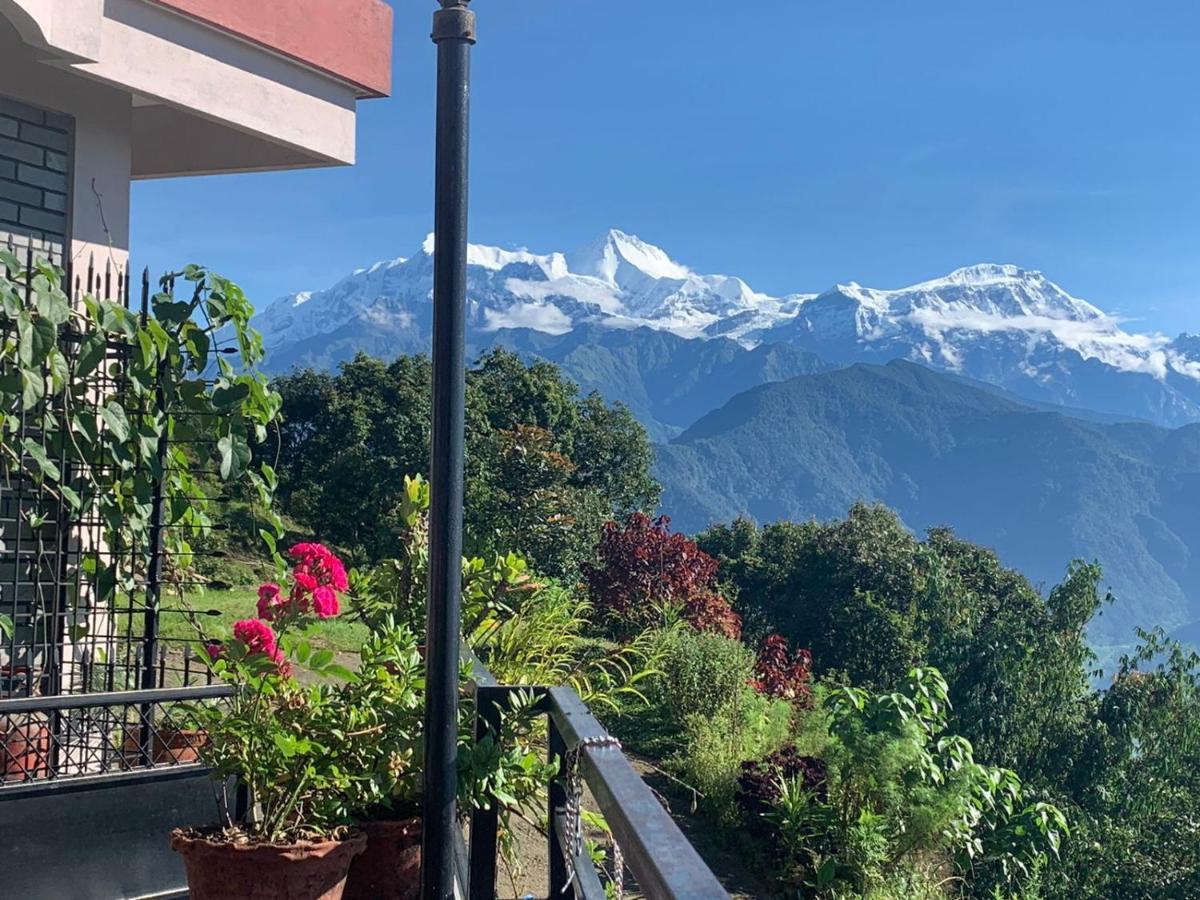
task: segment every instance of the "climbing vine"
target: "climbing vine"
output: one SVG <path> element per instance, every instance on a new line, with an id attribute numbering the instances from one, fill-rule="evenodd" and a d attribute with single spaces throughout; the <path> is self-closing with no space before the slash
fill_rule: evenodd
<path id="1" fill-rule="evenodd" d="M 249 326 L 253 308 L 238 285 L 200 266 L 165 275 L 141 312 L 86 295 L 73 304 L 63 290 L 63 271 L 42 261 L 27 268 L 12 253 L 0 251 L 0 477 L 6 485 L 23 478 L 64 507 L 71 521 L 99 523 L 106 551 L 85 556 L 81 565 L 98 601 L 110 601 L 117 589 L 138 593 L 153 559 L 156 539 L 162 542 L 163 581 L 182 580 L 193 564 L 192 541 L 213 523 L 199 473 L 213 471 L 226 483 L 248 483 L 256 493 L 265 520 L 261 533 L 273 554 L 283 525 L 271 506 L 277 480 L 272 465 L 254 458 L 252 447 L 265 441 L 282 402 L 256 367 L 263 354 L 261 336 Z M 35 531 L 47 523 L 47 509 L 22 510 L 27 526 Z"/>

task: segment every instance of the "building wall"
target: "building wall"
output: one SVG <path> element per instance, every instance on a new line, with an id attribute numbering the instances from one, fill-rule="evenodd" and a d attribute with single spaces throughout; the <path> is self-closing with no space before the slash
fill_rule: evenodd
<path id="1" fill-rule="evenodd" d="M 15 40 L 15 35 L 0 29 L 0 97 L 10 101 L 8 110 L 36 108 L 53 127 L 39 132 L 39 123 L 11 115 L 0 121 L 0 134 L 13 126 L 1 124 L 16 119 L 19 140 L 23 121 L 28 139 L 20 145 L 27 156 L 25 178 L 43 181 L 43 213 L 58 212 L 52 208 L 65 193 L 65 226 L 72 239 L 71 256 L 78 261 L 94 254 L 98 262 L 108 260 L 123 266 L 129 246 L 129 187 L 131 176 L 131 136 L 132 104 L 129 94 L 34 60 L 27 47 Z M 65 126 L 73 121 L 73 140 L 67 140 L 65 154 L 61 134 L 71 134 Z M 63 164 L 62 154 L 72 161 L 68 172 L 54 171 Z M 28 218 L 36 218 L 31 198 Z M 42 225 L 50 225 L 56 219 L 42 218 Z M 40 151 L 42 155 L 42 166 L 35 166 Z M 60 193 L 64 178 L 66 190 Z"/>
<path id="2" fill-rule="evenodd" d="M 68 190 L 74 139 L 74 124 L 70 117 L 41 110 L 0 95 L 0 234 L 7 234 L 17 246 L 25 246 L 24 238 L 30 239 L 38 250 L 53 250 L 55 257 L 61 259 L 68 231 Z"/>

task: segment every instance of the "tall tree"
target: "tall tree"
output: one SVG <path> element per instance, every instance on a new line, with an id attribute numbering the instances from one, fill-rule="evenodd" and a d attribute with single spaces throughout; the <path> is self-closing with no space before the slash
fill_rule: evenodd
<path id="1" fill-rule="evenodd" d="M 527 364 L 515 355 L 498 349 L 485 355 L 467 375 L 466 543 L 472 555 L 520 548 L 542 572 L 559 575 L 573 574 L 590 554 L 603 520 L 656 505 L 659 489 L 650 474 L 651 449 L 644 430 L 623 405 L 608 406 L 597 396 L 579 397 L 578 388 L 549 363 Z M 428 472 L 430 365 L 424 356 L 403 356 L 388 364 L 361 354 L 332 374 L 305 370 L 275 379 L 284 400 L 280 449 L 281 501 L 294 518 L 344 548 L 361 563 L 391 555 L 404 476 Z"/>

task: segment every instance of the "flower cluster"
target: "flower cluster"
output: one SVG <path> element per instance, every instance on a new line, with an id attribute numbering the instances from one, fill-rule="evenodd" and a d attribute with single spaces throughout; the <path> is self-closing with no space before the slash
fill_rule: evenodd
<path id="1" fill-rule="evenodd" d="M 794 656 L 789 657 L 788 639 L 778 634 L 770 634 L 764 639 L 755 668 L 755 679 L 751 684 L 758 691 L 772 697 L 790 700 L 799 707 L 806 708 L 812 705 L 812 655 L 807 649 L 796 649 Z"/>
<path id="2" fill-rule="evenodd" d="M 293 561 L 290 590 L 286 594 L 278 583 L 264 583 L 258 588 L 257 618 L 237 621 L 233 627 L 233 638 L 245 646 L 247 656 L 264 655 L 276 662 L 282 675 L 290 670 L 272 623 L 280 627 L 298 623 L 310 613 L 320 619 L 327 619 L 338 615 L 340 611 L 338 592 L 348 590 L 348 578 L 342 561 L 324 545 L 315 543 L 302 543 L 294 546 L 288 552 Z M 225 649 L 220 643 L 210 643 L 205 648 L 209 657 L 214 660 L 224 655 Z"/>
<path id="3" fill-rule="evenodd" d="M 292 586 L 286 597 L 278 584 L 268 583 L 259 587 L 257 608 L 259 618 L 268 621 L 275 621 L 285 616 L 306 614 L 310 611 L 320 619 L 335 617 L 340 611 L 338 593 L 348 589 L 348 579 L 344 566 L 340 559 L 321 543 L 300 543 L 290 549 L 287 554 L 293 559 Z"/>

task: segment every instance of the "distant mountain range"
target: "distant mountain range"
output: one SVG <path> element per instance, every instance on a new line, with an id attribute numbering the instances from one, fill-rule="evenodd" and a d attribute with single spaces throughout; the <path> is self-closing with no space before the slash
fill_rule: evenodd
<path id="1" fill-rule="evenodd" d="M 878 500 L 897 510 L 907 525 L 919 532 L 934 525 L 950 525 L 963 537 L 996 549 L 1003 560 L 1048 586 L 1060 581 L 1070 559 L 1099 559 L 1118 601 L 1097 623 L 1095 636 L 1110 641 L 1128 638 L 1134 625 L 1180 627 L 1200 616 L 1200 424 L 1172 430 L 1142 423 L 1095 423 L 1058 412 L 1034 409 L 985 389 L 908 362 L 896 361 L 883 366 L 861 364 L 744 391 L 658 450 L 656 473 L 665 488 L 663 505 L 679 528 L 691 531 L 744 514 L 761 521 L 837 518 L 858 499 Z"/>
<path id="2" fill-rule="evenodd" d="M 543 253 L 470 245 L 468 272 L 468 351 L 473 357 L 494 345 L 555 362 L 584 389 L 627 404 L 659 444 L 657 473 L 665 488 L 663 507 L 688 531 L 744 513 L 761 520 L 841 516 L 857 498 L 887 502 L 915 529 L 946 523 L 1046 584 L 1057 581 L 1071 558 L 1099 558 L 1120 601 L 1097 626 L 1104 639 L 1126 638 L 1132 625 L 1200 626 L 1200 515 L 1200 344 L 1200 335 L 1139 334 L 1035 272 L 1010 265 L 976 265 L 900 290 L 875 290 L 850 282 L 821 292 L 768 297 L 734 276 L 697 274 L 652 245 L 614 229 L 575 253 Z M 274 372 L 305 366 L 328 369 L 362 351 L 385 358 L 428 350 L 431 336 L 432 238 L 413 254 L 356 271 L 328 289 L 283 297 L 256 316 Z"/>
<path id="3" fill-rule="evenodd" d="M 501 340 L 560 348 L 571 343 L 545 340 L 577 332 L 590 340 L 603 331 L 633 332 L 629 346 L 647 344 L 646 354 L 664 352 L 658 331 L 690 340 L 726 339 L 747 352 L 778 344 L 807 351 L 834 365 L 904 359 L 1001 386 L 1023 398 L 1133 417 L 1172 427 L 1200 420 L 1200 335 L 1167 336 L 1126 332 L 1118 321 L 1070 294 L 1039 273 L 1008 265 L 975 265 L 902 290 L 875 290 L 850 282 L 819 294 L 799 293 L 776 298 L 755 291 L 739 277 L 697 274 L 640 239 L 613 229 L 577 252 L 543 254 L 475 245 L 469 247 L 469 340 L 474 351 Z M 384 356 L 427 350 L 430 342 L 433 241 L 429 239 L 413 254 L 359 270 L 326 289 L 283 297 L 256 318 L 276 371 L 300 366 L 330 367 L 361 350 Z M 688 374 L 696 356 L 714 352 L 674 342 L 682 369 Z M 647 423 L 660 436 L 689 423 L 656 419 Z M 585 386 L 604 390 L 608 383 L 581 378 Z"/>

